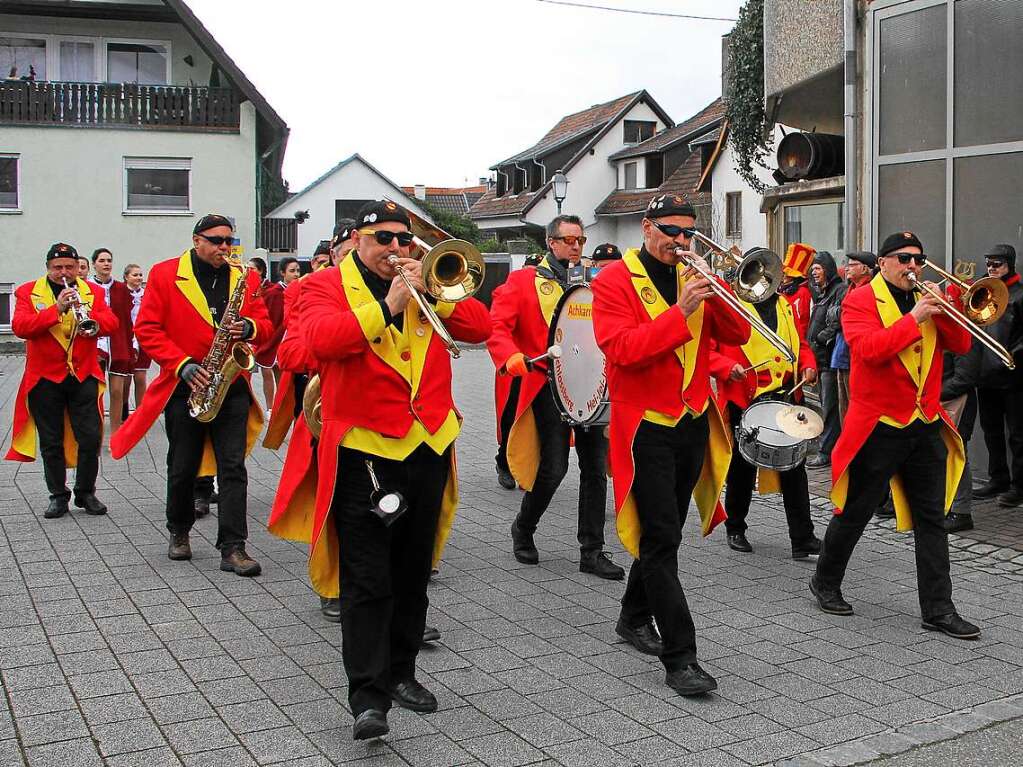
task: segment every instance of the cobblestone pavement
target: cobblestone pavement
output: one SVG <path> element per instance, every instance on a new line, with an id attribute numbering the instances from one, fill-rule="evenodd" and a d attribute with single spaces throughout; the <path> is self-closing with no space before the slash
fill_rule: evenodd
<path id="1" fill-rule="evenodd" d="M 323 622 L 306 581 L 304 547 L 276 540 L 264 528 L 282 457 L 259 448 L 250 462 L 250 552 L 263 563 L 264 576 L 248 580 L 218 571 L 214 518 L 199 520 L 193 535 L 194 561 L 168 562 L 163 514 L 165 440 L 160 428 L 124 462 L 103 461 L 99 495 L 111 508 L 109 516 L 42 520 L 45 501 L 40 464 L 0 465 L 0 766 L 203 765 L 526 765 L 834 765 L 868 761 L 1023 715 L 1023 550 L 953 537 L 956 603 L 985 630 L 981 640 L 964 644 L 920 629 L 910 537 L 894 533 L 889 522 L 872 524 L 853 558 L 845 591 L 857 614 L 843 619 L 818 612 L 805 587 L 813 564 L 790 560 L 783 515 L 776 502 L 756 503 L 750 519 L 754 555 L 731 552 L 720 530 L 703 540 L 691 523 L 685 531 L 679 567 L 697 621 L 700 659 L 721 687 L 705 699 L 682 699 L 665 687 L 659 663 L 617 642 L 613 630 L 623 586 L 578 573 L 575 527 L 576 480 L 570 476 L 540 526 L 540 566 L 519 566 L 510 555 L 508 528 L 521 496 L 498 487 L 493 470 L 492 373 L 485 352 L 468 349 L 456 366 L 456 397 L 467 418 L 458 444 L 462 505 L 438 576 L 431 587 L 430 622 L 442 629 L 443 641 L 420 655 L 420 678 L 439 695 L 440 712 L 423 716 L 395 709 L 386 741 L 352 743 L 338 626 Z M 13 398 L 24 360 L 5 356 L 0 359 L 0 429 L 7 447 Z M 978 529 L 1023 512 L 978 513 Z M 813 510 L 820 534 L 830 511 L 820 497 Z M 628 561 L 608 525 L 608 547 L 622 565 Z"/>

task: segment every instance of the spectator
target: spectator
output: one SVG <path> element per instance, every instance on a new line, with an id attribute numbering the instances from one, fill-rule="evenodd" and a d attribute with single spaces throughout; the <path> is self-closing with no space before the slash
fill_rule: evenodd
<path id="1" fill-rule="evenodd" d="M 841 329 L 841 304 L 839 303 L 830 310 L 835 316 L 829 318 L 829 322 L 836 322 L 839 329 L 836 335 L 834 348 L 831 359 L 831 367 L 836 370 L 839 414 L 840 423 L 844 421 L 849 402 L 849 376 L 850 364 L 848 347 Z M 845 277 L 848 283 L 846 293 L 870 282 L 876 272 L 877 266 L 876 254 L 856 251 L 847 254 Z"/>
<path id="2" fill-rule="evenodd" d="M 973 529 L 972 509 L 973 489 L 972 477 L 968 446 L 977 416 L 977 388 L 984 348 L 976 339 L 966 355 L 956 355 L 946 351 L 944 355 L 942 378 L 941 402 L 960 433 L 966 452 L 966 462 L 952 506 L 945 518 L 946 532 L 956 532 Z"/>
<path id="3" fill-rule="evenodd" d="M 846 289 L 839 276 L 834 258 L 828 251 L 818 251 L 810 270 L 811 288 L 814 294 L 814 303 L 811 312 L 807 339 L 817 359 L 819 375 L 819 391 L 825 426 L 821 436 L 819 453 L 807 461 L 807 466 L 813 468 L 828 467 L 831 462 L 831 451 L 839 435 L 840 427 L 838 404 L 838 389 L 836 371 L 830 366 L 836 336 L 840 328 L 838 313 L 828 314 L 832 307 L 839 306 L 845 295 Z"/>
<path id="4" fill-rule="evenodd" d="M 132 379 L 135 395 L 135 408 L 139 407 L 146 391 L 148 370 L 151 365 L 151 359 L 148 355 L 138 344 L 132 332 L 132 339 L 133 349 L 135 353 Z M 132 306 L 130 314 L 131 322 L 133 327 L 138 314 L 144 292 L 144 275 L 141 267 L 137 264 L 128 264 L 124 270 L 124 280 L 130 292 L 132 299 Z M 126 407 L 128 398 L 126 395 Z"/>
<path id="5" fill-rule="evenodd" d="M 983 349 L 978 380 L 983 383 L 978 389 L 979 416 L 989 457 L 989 480 L 973 494 L 979 499 L 997 496 L 999 505 L 1013 507 L 1023 503 L 1023 377 L 1021 353 L 1023 349 L 1023 286 L 1016 271 L 1016 251 L 1011 245 L 997 244 L 985 256 L 988 275 L 1003 280 L 1009 292 L 1008 306 L 1002 317 L 986 328 L 986 332 L 1003 345 L 1017 360 L 1016 370 L 1010 370 L 988 349 Z M 1011 472 L 1006 453 L 1006 430 L 1011 454 Z"/>

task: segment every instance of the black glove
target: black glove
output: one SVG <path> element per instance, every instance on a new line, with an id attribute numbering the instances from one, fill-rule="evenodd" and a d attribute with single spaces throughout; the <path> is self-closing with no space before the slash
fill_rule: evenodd
<path id="1" fill-rule="evenodd" d="M 252 339 L 255 335 L 256 329 L 253 321 L 247 318 L 242 317 L 241 319 L 245 324 L 245 331 L 241 339 L 242 340 L 247 340 Z"/>
<path id="2" fill-rule="evenodd" d="M 179 371 L 179 378 L 191 386 L 191 384 L 196 374 L 201 368 L 200 364 L 193 362 L 186 362 Z"/>

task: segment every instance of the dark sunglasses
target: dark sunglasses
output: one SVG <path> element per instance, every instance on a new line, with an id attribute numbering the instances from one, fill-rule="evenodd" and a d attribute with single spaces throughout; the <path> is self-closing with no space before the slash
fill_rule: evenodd
<path id="1" fill-rule="evenodd" d="M 681 227 L 676 225 L 662 224 L 655 220 L 650 219 L 652 224 L 663 234 L 673 239 L 677 238 L 680 235 L 684 234 L 687 239 L 692 237 L 696 229 L 689 227 Z"/>
<path id="2" fill-rule="evenodd" d="M 901 265 L 906 265 L 913 261 L 919 266 L 923 266 L 928 257 L 924 254 L 912 254 L 903 252 L 889 253 L 888 255 L 897 259 Z"/>
<path id="3" fill-rule="evenodd" d="M 407 247 L 411 245 L 414 239 L 414 234 L 408 231 L 400 232 L 395 232 L 371 229 L 368 228 L 359 230 L 361 234 L 373 235 L 377 243 L 382 246 L 389 246 L 396 237 L 400 247 Z"/>
<path id="4" fill-rule="evenodd" d="M 1004 260 L 986 260 L 986 267 L 990 269 L 1004 267 L 1008 265 L 1008 262 Z"/>
<path id="5" fill-rule="evenodd" d="M 570 235 L 568 236 L 563 236 L 551 237 L 552 240 L 559 240 L 572 247 L 578 243 L 581 246 L 585 245 L 587 238 L 586 236 L 574 236 Z"/>
<path id="6" fill-rule="evenodd" d="M 233 236 L 221 237 L 223 236 L 208 236 L 204 234 L 199 234 L 198 236 L 203 238 L 211 244 L 218 247 L 225 244 L 230 245 L 233 243 Z"/>

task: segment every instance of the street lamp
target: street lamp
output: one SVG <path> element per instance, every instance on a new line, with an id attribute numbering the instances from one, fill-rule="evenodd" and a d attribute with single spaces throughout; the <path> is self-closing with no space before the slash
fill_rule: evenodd
<path id="1" fill-rule="evenodd" d="M 567 187 L 569 182 L 562 170 L 558 169 L 554 174 L 552 178 L 553 190 L 554 197 L 557 205 L 557 214 L 561 216 L 562 204 L 567 195 Z"/>

